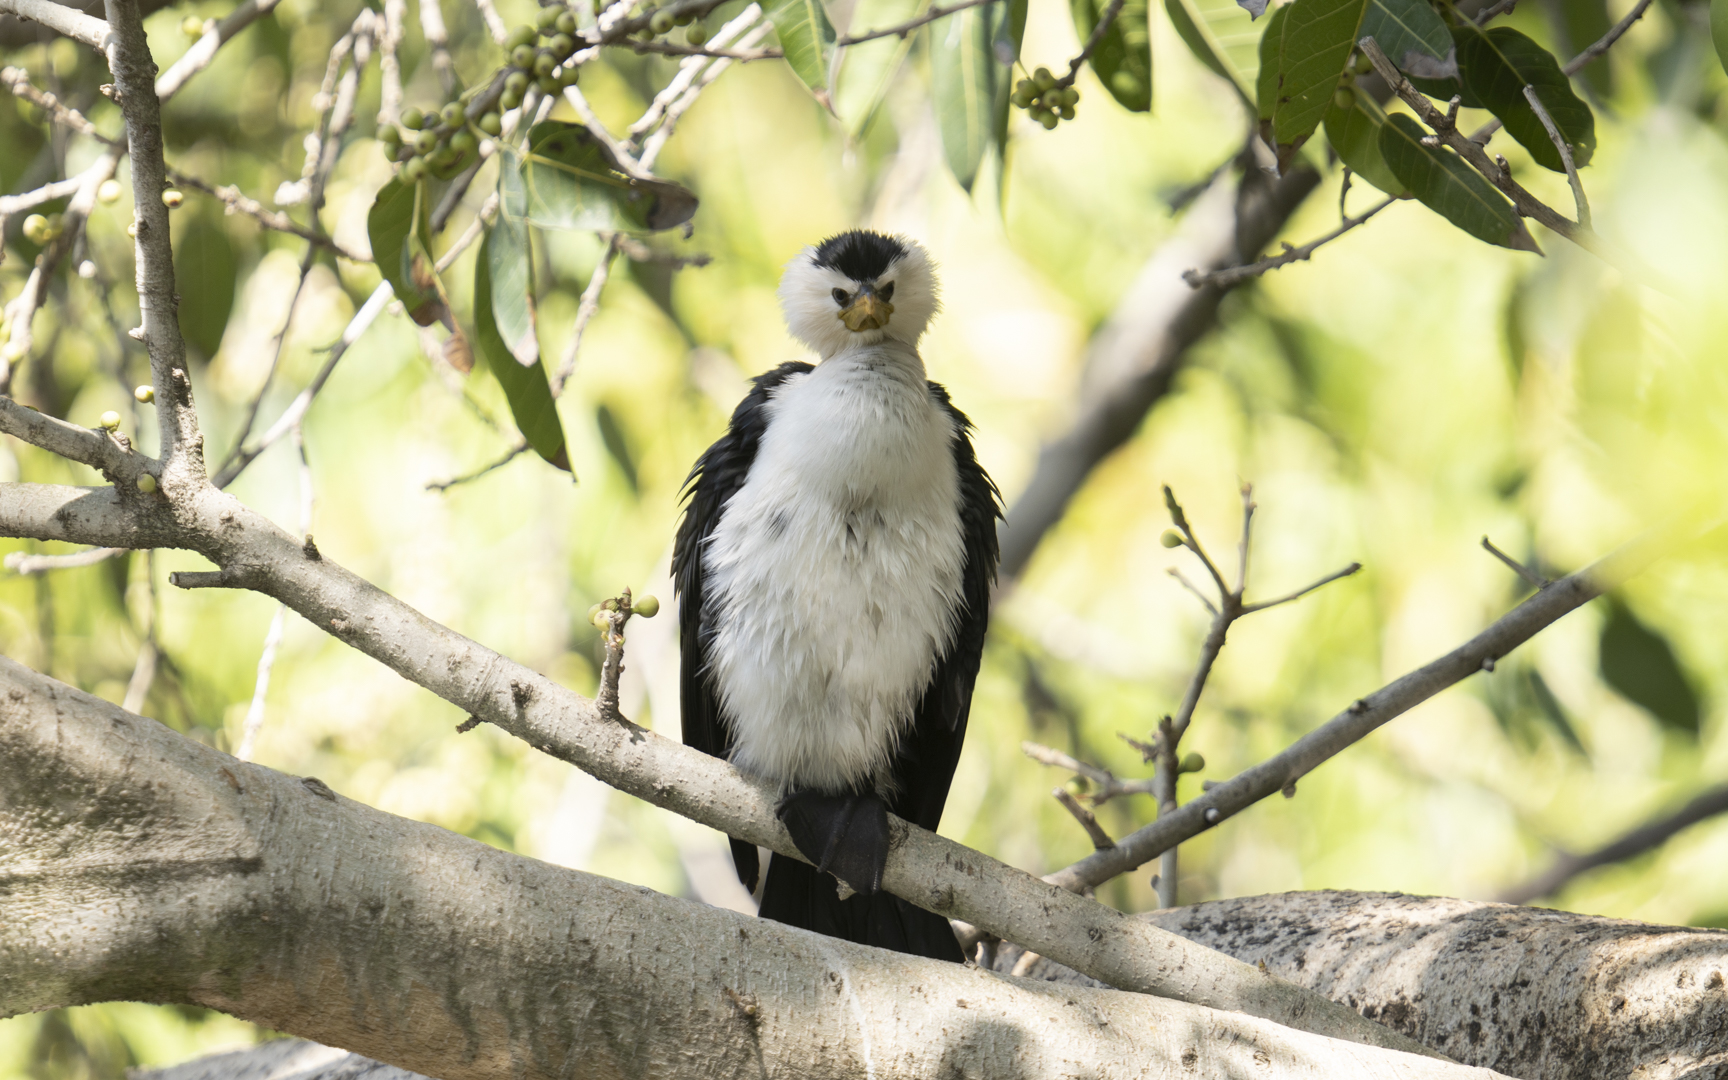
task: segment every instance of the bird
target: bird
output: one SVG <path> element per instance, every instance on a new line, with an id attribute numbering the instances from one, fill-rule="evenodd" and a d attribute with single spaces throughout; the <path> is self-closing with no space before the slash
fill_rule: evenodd
<path id="1" fill-rule="evenodd" d="M 934 832 L 959 759 L 981 659 L 998 559 L 999 491 L 975 458 L 971 422 L 928 377 L 917 346 L 940 304 L 935 269 L 927 250 L 909 237 L 853 229 L 803 249 L 786 267 L 777 293 L 790 334 L 817 353 L 820 362 L 789 361 L 759 376 L 732 414 L 726 433 L 698 458 L 686 483 L 672 566 L 679 609 L 683 741 L 773 783 L 780 819 L 809 864 L 772 854 L 761 887 L 759 916 L 864 944 L 962 963 L 964 956 L 946 919 L 881 890 L 890 812 Z M 732 837 L 733 860 L 744 887 L 756 891 L 760 867 L 756 847 Z"/>

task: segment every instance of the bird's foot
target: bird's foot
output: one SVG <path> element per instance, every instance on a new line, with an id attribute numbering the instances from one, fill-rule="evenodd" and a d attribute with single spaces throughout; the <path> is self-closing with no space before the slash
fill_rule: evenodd
<path id="1" fill-rule="evenodd" d="M 876 793 L 834 795 L 802 789 L 787 796 L 778 807 L 778 814 L 800 852 L 821 871 L 831 873 L 852 890 L 870 896 L 880 888 L 890 841 L 886 805 Z"/>

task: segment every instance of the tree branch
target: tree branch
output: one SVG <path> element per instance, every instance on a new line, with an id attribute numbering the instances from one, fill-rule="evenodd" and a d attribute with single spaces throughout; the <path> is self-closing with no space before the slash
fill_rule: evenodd
<path id="1" fill-rule="evenodd" d="M 237 760 L 0 657 L 0 751 L 13 767 L 0 774 L 0 796 L 15 826 L 0 859 L 0 952 L 8 957 L 0 1014 L 118 998 L 209 1007 L 373 1055 L 448 1080 L 582 1075 L 884 1077 L 1119 1075 L 1199 1069 L 1201 1075 L 1244 1075 L 1267 1067 L 1286 1075 L 1443 1080 L 1496 1076 L 1438 1059 L 1340 1043 L 1266 1022 L 1147 996 L 1006 979 L 972 968 L 868 948 L 527 859 L 344 799 L 315 778 L 295 778 Z"/>
<path id="2" fill-rule="evenodd" d="M 136 516 L 168 524 L 169 535 L 136 542 L 143 526 L 129 519 L 113 492 L 16 484 L 0 486 L 0 533 L 119 546 L 183 547 L 200 552 L 222 569 L 195 584 L 245 586 L 276 598 L 316 625 L 462 709 L 636 797 L 789 857 L 799 857 L 777 815 L 771 786 L 707 755 L 602 714 L 596 704 L 446 628 L 333 563 L 225 493 L 208 485 L 181 495 L 170 513 L 164 500 L 155 499 Z M 883 888 L 929 910 L 970 922 L 1123 989 L 1159 994 L 1362 1042 L 1420 1051 L 1350 1011 L 1164 935 L 1102 905 L 1048 884 L 941 837 L 891 817 L 895 839 L 884 874 Z M 68 520 L 63 510 L 93 502 L 89 521 Z"/>
<path id="3" fill-rule="evenodd" d="M 1094 887 L 1110 878 L 1133 869 L 1289 785 L 1389 721 L 1498 660 L 1554 622 L 1650 564 L 1671 540 L 1665 535 L 1647 534 L 1595 563 L 1543 589 L 1461 647 L 1352 703 L 1348 708 L 1277 755 L 1212 788 L 1176 811 L 1121 839 L 1113 850 L 1094 854 L 1044 879 L 1072 890 Z"/>
<path id="4" fill-rule="evenodd" d="M 0 0 L 0 16 L 9 15 L 38 23 L 64 36 L 77 41 L 101 52 L 106 52 L 109 46 L 109 24 L 71 7 L 47 0 Z"/>
<path id="5" fill-rule="evenodd" d="M 190 78 L 207 67 L 211 63 L 220 47 L 278 4 L 281 0 L 245 0 L 222 19 L 207 23 L 203 34 L 181 57 L 155 80 L 156 95 L 164 101 L 175 95 Z"/>
<path id="6" fill-rule="evenodd" d="M 1679 810 L 1641 825 L 1599 849 L 1583 854 L 1561 853 L 1551 868 L 1526 882 L 1503 891 L 1498 899 L 1507 903 L 1522 904 L 1557 893 L 1567 883 L 1590 870 L 1630 859 L 1659 847 L 1681 831 L 1710 818 L 1728 812 L 1728 785 L 1721 785 L 1699 794 Z"/>
<path id="7" fill-rule="evenodd" d="M 1184 272 L 1183 278 L 1193 289 L 1209 285 L 1230 287 L 1295 262 L 1308 260 L 1317 249 L 1361 225 L 1398 200 L 1391 196 L 1354 218 L 1346 217 L 1337 228 L 1315 240 L 1296 247 L 1286 244 L 1284 253 L 1250 264 L 1205 273 L 1191 269 Z"/>

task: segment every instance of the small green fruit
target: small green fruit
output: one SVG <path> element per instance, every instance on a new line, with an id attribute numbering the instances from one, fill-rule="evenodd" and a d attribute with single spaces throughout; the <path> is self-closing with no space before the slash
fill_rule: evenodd
<path id="1" fill-rule="evenodd" d="M 464 110 L 461 104 L 457 102 L 450 102 L 443 107 L 440 114 L 443 124 L 447 127 L 455 128 L 463 124 L 465 120 Z"/>
<path id="2" fill-rule="evenodd" d="M 121 418 L 118 412 L 111 410 L 103 412 L 99 420 L 100 426 L 106 430 L 112 431 L 118 428 Z"/>
<path id="3" fill-rule="evenodd" d="M 152 387 L 148 385 L 140 385 L 135 388 L 133 397 L 140 403 L 147 404 L 153 402 L 154 398 L 154 392 Z"/>
<path id="4" fill-rule="evenodd" d="M 674 16 L 668 11 L 658 11 L 651 17 L 649 26 L 657 36 L 667 33 L 674 26 Z"/>
<path id="5" fill-rule="evenodd" d="M 183 195 L 180 191 L 170 188 L 162 192 L 161 199 L 165 206 L 172 210 L 177 208 L 183 203 Z"/>
<path id="6" fill-rule="evenodd" d="M 571 35 L 561 33 L 553 37 L 548 43 L 548 48 L 555 59 L 562 61 L 572 55 L 575 50 L 575 41 Z"/>
<path id="7" fill-rule="evenodd" d="M 117 201 L 122 193 L 122 188 L 118 180 L 110 179 L 104 181 L 98 188 L 97 199 L 104 204 L 112 204 Z"/>
<path id="8" fill-rule="evenodd" d="M 1196 773 L 1204 770 L 1206 762 L 1203 756 L 1196 752 L 1190 752 L 1181 759 L 1178 769 L 1178 773 Z"/>
<path id="9" fill-rule="evenodd" d="M 608 633 L 611 629 L 611 622 L 609 614 L 603 611 L 595 614 L 591 619 L 592 624 L 603 634 Z"/>
<path id="10" fill-rule="evenodd" d="M 1075 119 L 1075 110 L 1072 106 L 1064 104 L 1057 109 L 1057 113 L 1063 121 Z"/>
<path id="11" fill-rule="evenodd" d="M 1361 75 L 1365 75 L 1373 70 L 1373 64 L 1365 54 L 1357 52 L 1352 68 L 1355 74 Z"/>
<path id="12" fill-rule="evenodd" d="M 1075 87 L 1071 86 L 1066 88 L 1062 91 L 1062 102 L 1070 107 L 1076 106 L 1080 98 L 1080 91 Z"/>
<path id="13" fill-rule="evenodd" d="M 654 595 L 646 595 L 635 601 L 632 606 L 633 614 L 646 618 L 652 618 L 660 611 L 660 603 Z"/>
<path id="14" fill-rule="evenodd" d="M 530 45 L 521 45 L 514 48 L 510 54 L 511 62 L 516 68 L 527 70 L 534 62 L 536 52 Z"/>
<path id="15" fill-rule="evenodd" d="M 1179 547 L 1184 546 L 1185 542 L 1184 538 L 1174 530 L 1168 529 L 1161 534 L 1160 541 L 1162 546 L 1168 549 L 1173 549 Z"/>
<path id="16" fill-rule="evenodd" d="M 516 28 L 510 32 L 504 43 L 505 52 L 514 54 L 518 49 L 530 47 L 538 38 L 539 34 L 535 27 L 524 25 Z"/>
<path id="17" fill-rule="evenodd" d="M 480 118 L 477 125 L 487 136 L 498 137 L 501 133 L 501 117 L 497 111 L 489 111 Z"/>
<path id="18" fill-rule="evenodd" d="M 23 359 L 26 354 L 24 346 L 18 342 L 10 342 L 4 346 L 0 348 L 0 361 L 10 364 L 14 364 Z"/>
<path id="19" fill-rule="evenodd" d="M 561 88 L 575 85 L 578 81 L 578 76 L 579 70 L 577 66 L 568 64 L 559 71 L 558 82 Z"/>
<path id="20" fill-rule="evenodd" d="M 1333 92 L 1333 105 L 1342 110 L 1349 110 L 1354 103 L 1355 97 L 1353 90 L 1348 87 L 1340 86 Z"/>
<path id="21" fill-rule="evenodd" d="M 505 79 L 504 87 L 506 92 L 514 92 L 519 98 L 526 91 L 529 80 L 527 75 L 523 72 L 511 72 Z"/>
<path id="22" fill-rule="evenodd" d="M 458 131 L 452 135 L 449 143 L 451 150 L 459 156 L 464 156 L 475 151 L 478 146 L 478 140 L 472 132 L 465 129 Z"/>
<path id="23" fill-rule="evenodd" d="M 588 621 L 592 622 L 596 614 L 603 610 L 603 603 L 596 603 L 589 608 L 585 617 Z"/>
<path id="24" fill-rule="evenodd" d="M 425 176 L 427 169 L 426 159 L 418 155 L 409 159 L 403 167 L 403 175 L 410 181 L 418 181 Z"/>
<path id="25" fill-rule="evenodd" d="M 393 151 L 394 147 L 400 145 L 402 140 L 402 134 L 400 129 L 393 125 L 386 125 L 378 130 L 377 137 L 386 147 L 387 151 Z"/>
<path id="26" fill-rule="evenodd" d="M 401 123 L 404 128 L 411 130 L 423 128 L 425 121 L 424 113 L 418 108 L 410 107 L 401 114 Z"/>
<path id="27" fill-rule="evenodd" d="M 181 22 L 182 33 L 191 38 L 200 38 L 203 33 L 204 22 L 195 16 L 188 15 Z"/>
<path id="28" fill-rule="evenodd" d="M 542 51 L 535 56 L 532 62 L 532 70 L 538 78 L 543 79 L 551 75 L 553 68 L 557 66 L 556 61 L 549 52 Z"/>
<path id="29" fill-rule="evenodd" d="M 1040 114 L 1037 118 L 1039 123 L 1047 130 L 1051 130 L 1057 125 L 1058 121 L 1056 114 L 1045 111 Z"/>
<path id="30" fill-rule="evenodd" d="M 526 87 L 519 91 L 505 89 L 499 100 L 500 107 L 507 111 L 515 109 L 521 105 Z"/>
<path id="31" fill-rule="evenodd" d="M 557 32 L 566 35 L 574 35 L 578 25 L 576 17 L 567 10 L 558 15 L 554 25 Z"/>
<path id="32" fill-rule="evenodd" d="M 148 494 L 154 493 L 158 486 L 156 478 L 152 474 L 144 473 L 138 479 L 136 484 L 137 488 L 141 493 Z"/>
<path id="33" fill-rule="evenodd" d="M 536 78 L 536 85 L 544 95 L 556 95 L 560 89 L 560 85 L 557 77 L 547 74 Z"/>
<path id="34" fill-rule="evenodd" d="M 681 27 L 686 27 L 690 25 L 694 22 L 695 18 L 694 14 L 689 12 L 681 11 L 674 18 L 674 25 Z"/>
<path id="35" fill-rule="evenodd" d="M 60 238 L 64 230 L 64 215 L 60 213 L 54 213 L 47 216 L 48 234 L 50 240 Z"/>
<path id="36" fill-rule="evenodd" d="M 1040 66 L 1035 71 L 1032 78 L 1035 85 L 1041 91 L 1046 91 L 1055 87 L 1056 79 L 1048 68 Z"/>
<path id="37" fill-rule="evenodd" d="M 691 46 L 701 46 L 708 40 L 709 32 L 703 23 L 697 22 L 690 25 L 685 34 L 686 40 Z"/>
<path id="38" fill-rule="evenodd" d="M 541 32 L 548 32 L 553 28 L 560 13 L 560 8 L 553 6 L 548 6 L 541 9 L 538 14 L 536 22 Z"/>
<path id="39" fill-rule="evenodd" d="M 417 154 L 424 155 L 430 154 L 437 145 L 439 141 L 435 132 L 431 130 L 422 130 L 415 136 L 414 147 Z"/>
<path id="40" fill-rule="evenodd" d="M 40 214 L 30 214 L 25 220 L 22 226 L 23 235 L 33 243 L 39 246 L 46 245 L 51 238 L 47 218 Z"/>

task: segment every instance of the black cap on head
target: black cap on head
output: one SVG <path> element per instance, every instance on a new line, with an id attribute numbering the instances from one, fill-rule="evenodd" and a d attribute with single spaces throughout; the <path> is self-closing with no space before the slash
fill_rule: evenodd
<path id="1" fill-rule="evenodd" d="M 871 281 L 883 274 L 893 262 L 908 253 L 901 243 L 892 237 L 866 230 L 852 230 L 826 239 L 816 248 L 812 263 L 819 267 L 836 269 L 852 280 L 862 282 Z"/>

